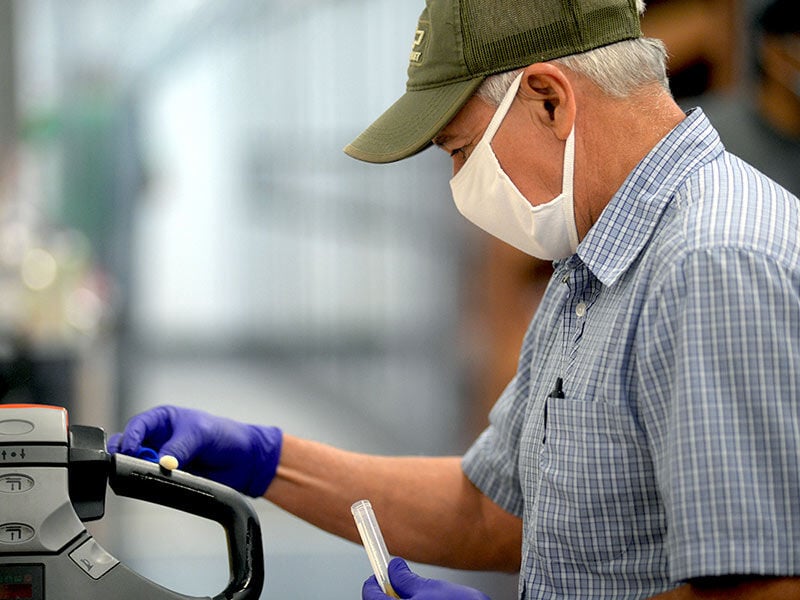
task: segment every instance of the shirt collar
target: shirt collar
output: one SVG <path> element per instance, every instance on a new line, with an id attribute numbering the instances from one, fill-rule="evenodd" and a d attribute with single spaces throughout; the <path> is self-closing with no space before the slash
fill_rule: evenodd
<path id="1" fill-rule="evenodd" d="M 690 172 L 722 153 L 724 149 L 718 134 L 700 108 L 690 111 L 685 119 L 657 144 L 629 175 L 578 247 L 577 256 L 605 286 L 612 286 L 632 264 L 649 241 L 662 215 L 672 201 L 674 191 Z"/>

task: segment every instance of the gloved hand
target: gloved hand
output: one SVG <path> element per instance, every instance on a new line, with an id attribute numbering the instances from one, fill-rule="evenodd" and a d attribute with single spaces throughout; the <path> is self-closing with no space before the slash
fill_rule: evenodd
<path id="1" fill-rule="evenodd" d="M 231 419 L 215 416 L 202 411 L 172 406 L 161 406 L 135 416 L 128 423 L 123 433 L 114 434 L 109 440 L 107 446 L 110 453 L 118 452 L 129 455 L 136 455 L 143 446 L 154 448 L 160 456 L 171 455 L 177 458 L 181 469 L 199 476 L 224 484 L 252 497 L 262 496 L 274 477 L 280 457 L 283 435 L 279 428 L 245 424 Z"/>
<path id="2" fill-rule="evenodd" d="M 406 562 L 400 558 L 393 558 L 388 565 L 388 575 L 393 588 L 402 599 L 413 600 L 490 600 L 486 595 L 475 589 L 440 580 L 425 578 L 417 575 L 410 570 Z M 362 591 L 362 600 L 391 600 L 391 597 L 383 593 L 374 575 L 364 583 Z"/>

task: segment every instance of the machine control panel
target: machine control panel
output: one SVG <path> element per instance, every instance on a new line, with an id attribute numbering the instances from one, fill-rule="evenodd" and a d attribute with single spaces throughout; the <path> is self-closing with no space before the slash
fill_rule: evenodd
<path id="1" fill-rule="evenodd" d="M 0 518 L 0 551 L 7 551 L 12 548 L 17 552 L 57 552 L 84 530 L 83 525 L 71 511 L 68 490 L 68 435 L 66 409 L 55 407 L 21 405 L 3 407 L 0 411 L 0 498 L 3 508 Z"/>
<path id="2" fill-rule="evenodd" d="M 108 454 L 104 432 L 100 428 L 78 425 L 68 426 L 67 412 L 62 408 L 37 405 L 0 405 L 0 600 L 84 600 L 88 598 L 112 598 L 122 600 L 211 600 L 207 595 L 197 599 L 160 586 L 122 564 L 94 540 L 82 523 L 103 517 L 106 490 L 109 486 L 117 495 L 159 504 L 215 521 L 225 528 L 231 577 L 226 588 L 212 600 L 256 600 L 260 595 L 263 584 L 263 553 L 258 519 L 251 505 L 237 492 L 225 486 L 179 471 L 164 472 L 158 465 L 132 457 Z"/>

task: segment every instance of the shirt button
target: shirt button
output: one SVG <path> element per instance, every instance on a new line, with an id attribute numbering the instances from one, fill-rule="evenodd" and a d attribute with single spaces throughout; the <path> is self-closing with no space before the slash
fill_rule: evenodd
<path id="1" fill-rule="evenodd" d="M 587 311 L 587 307 L 585 303 L 584 302 L 580 302 L 576 307 L 576 315 L 581 318 L 585 316 Z"/>

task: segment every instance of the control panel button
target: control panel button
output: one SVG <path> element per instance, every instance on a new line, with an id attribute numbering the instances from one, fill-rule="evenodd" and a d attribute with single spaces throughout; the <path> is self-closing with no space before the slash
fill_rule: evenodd
<path id="1" fill-rule="evenodd" d="M 27 434 L 33 431 L 35 427 L 34 424 L 27 420 L 19 419 L 7 419 L 3 420 L 0 420 L 0 435 L 18 436 Z"/>
<path id="2" fill-rule="evenodd" d="M 70 557 L 76 565 L 94 579 L 99 579 L 120 562 L 102 548 L 94 539 L 90 539 L 83 544 L 71 553 Z"/>
<path id="3" fill-rule="evenodd" d="M 0 493 L 7 493 L 11 494 L 16 493 L 23 493 L 32 489 L 35 484 L 34 479 L 24 474 L 11 473 L 0 476 Z"/>
<path id="4" fill-rule="evenodd" d="M 39 405 L 0 405 L 0 443 L 9 444 L 17 443 L 22 444 L 68 444 L 67 410 L 62 407 Z"/>
<path id="5" fill-rule="evenodd" d="M 22 523 L 8 523 L 0 525 L 0 544 L 16 544 L 23 543 L 33 538 L 35 534 L 35 530 L 29 525 Z"/>

